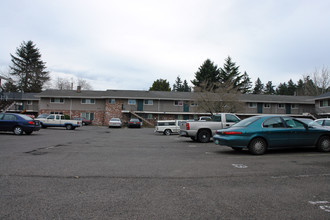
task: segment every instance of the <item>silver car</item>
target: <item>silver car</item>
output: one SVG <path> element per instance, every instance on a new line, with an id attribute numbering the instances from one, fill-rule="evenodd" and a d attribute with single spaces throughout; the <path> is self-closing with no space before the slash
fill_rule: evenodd
<path id="1" fill-rule="evenodd" d="M 118 118 L 111 118 L 109 122 L 109 128 L 114 127 L 122 127 L 122 123 L 120 119 Z"/>
<path id="2" fill-rule="evenodd" d="M 323 118 L 315 120 L 316 124 L 317 123 L 325 128 L 330 129 L 330 118 Z"/>

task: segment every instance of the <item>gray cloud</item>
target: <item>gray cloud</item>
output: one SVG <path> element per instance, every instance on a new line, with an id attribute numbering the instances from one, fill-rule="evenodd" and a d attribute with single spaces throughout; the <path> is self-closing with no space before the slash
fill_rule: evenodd
<path id="1" fill-rule="evenodd" d="M 329 66 L 330 46 L 330 2 L 325 0 L 307 1 L 265 1 L 253 0 L 249 1 L 183 0 L 155 1 L 147 0 L 105 1 L 107 0 L 85 1 L 72 0 L 46 1 L 37 0 L 27 1 L 12 0 L 3 3 L 0 12 L 0 26 L 3 42 L 0 46 L 0 65 L 10 65 L 10 53 L 14 53 L 22 41 L 32 40 L 36 43 L 53 76 L 83 77 L 90 81 L 95 89 L 101 90 L 110 88 L 121 89 L 148 89 L 154 80 L 161 78 L 169 80 L 172 84 L 178 75 L 190 81 L 201 64 L 209 57 L 214 62 L 221 67 L 229 54 L 240 67 L 241 72 L 247 71 L 254 82 L 258 76 L 265 84 L 269 79 L 276 84 L 292 79 L 296 81 L 304 74 L 313 72 L 316 67 Z"/>

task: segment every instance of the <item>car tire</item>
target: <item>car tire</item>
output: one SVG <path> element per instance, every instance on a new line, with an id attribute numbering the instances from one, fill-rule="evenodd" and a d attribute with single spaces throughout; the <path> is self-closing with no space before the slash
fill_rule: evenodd
<path id="1" fill-rule="evenodd" d="M 326 152 L 330 152 L 330 137 L 326 136 L 322 136 L 322 138 L 321 136 L 317 144 L 317 150 L 319 151 Z"/>
<path id="2" fill-rule="evenodd" d="M 265 140 L 261 138 L 257 138 L 253 139 L 250 143 L 248 148 L 251 154 L 257 155 L 261 155 L 265 153 L 267 149 L 267 144 Z"/>
<path id="3" fill-rule="evenodd" d="M 72 130 L 73 126 L 71 124 L 67 124 L 66 126 L 66 130 Z"/>
<path id="4" fill-rule="evenodd" d="M 198 134 L 198 141 L 202 143 L 206 143 L 210 141 L 211 135 L 209 131 L 207 130 L 201 130 Z"/>
<path id="5" fill-rule="evenodd" d="M 20 126 L 16 126 L 13 131 L 15 135 L 22 135 L 23 134 L 23 130 Z"/>
<path id="6" fill-rule="evenodd" d="M 172 133 L 170 129 L 167 129 L 163 132 L 165 133 L 163 134 L 168 136 L 172 134 L 170 133 Z"/>

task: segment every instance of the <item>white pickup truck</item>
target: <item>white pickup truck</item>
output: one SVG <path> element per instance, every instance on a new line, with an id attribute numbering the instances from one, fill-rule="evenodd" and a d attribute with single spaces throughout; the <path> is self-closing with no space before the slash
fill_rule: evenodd
<path id="1" fill-rule="evenodd" d="M 181 120 L 158 120 L 156 125 L 155 128 L 154 132 L 163 133 L 165 135 L 171 135 L 173 133 L 179 133 L 180 128 L 180 124 L 185 121 Z"/>
<path id="2" fill-rule="evenodd" d="M 193 140 L 197 140 L 197 141 L 205 143 L 210 141 L 211 137 L 215 134 L 217 130 L 229 127 L 234 124 L 241 120 L 236 115 L 229 113 L 217 113 L 219 114 L 214 114 L 211 121 L 189 121 L 181 123 L 180 128 L 180 133 L 179 131 L 180 136 L 189 137 Z"/>
<path id="3" fill-rule="evenodd" d="M 82 126 L 82 121 L 76 120 L 67 120 L 64 115 L 56 114 L 51 114 L 45 118 L 38 118 L 35 120 L 39 120 L 42 127 L 42 128 L 53 127 L 64 127 L 68 130 L 73 130 L 78 127 Z"/>

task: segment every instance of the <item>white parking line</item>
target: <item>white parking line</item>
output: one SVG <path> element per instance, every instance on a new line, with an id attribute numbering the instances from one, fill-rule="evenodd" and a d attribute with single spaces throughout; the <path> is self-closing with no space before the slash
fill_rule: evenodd
<path id="1" fill-rule="evenodd" d="M 315 205 L 319 205 L 319 208 L 323 210 L 323 211 L 330 212 L 330 206 L 330 202 L 326 201 L 309 201 L 310 204 Z M 329 204 L 329 205 L 325 205 L 325 204 Z"/>
<path id="2" fill-rule="evenodd" d="M 243 164 L 232 164 L 232 166 L 235 166 L 233 167 L 243 169 L 248 168 L 248 166 Z"/>

